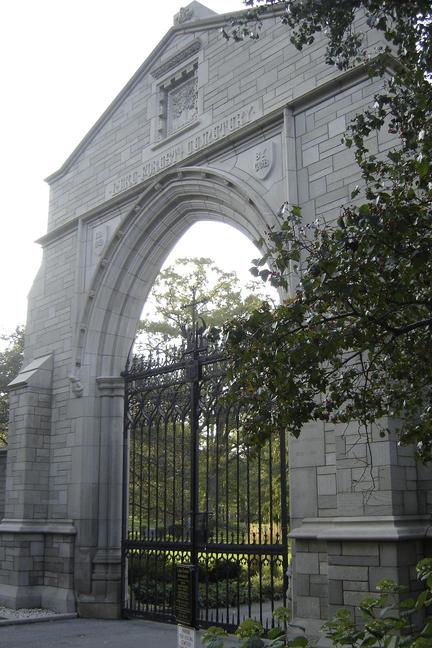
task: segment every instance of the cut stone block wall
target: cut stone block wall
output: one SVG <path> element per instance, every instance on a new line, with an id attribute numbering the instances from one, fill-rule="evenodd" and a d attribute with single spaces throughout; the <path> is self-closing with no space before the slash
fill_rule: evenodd
<path id="1" fill-rule="evenodd" d="M 0 449 L 0 522 L 4 515 L 5 497 L 6 475 L 7 453 L 7 448 L 4 449 Z"/>
<path id="2" fill-rule="evenodd" d="M 73 567 L 74 547 L 74 529 L 58 529 L 50 532 L 41 525 L 4 525 L 0 535 L 0 590 L 2 604 L 15 608 L 45 607 L 60 612 L 74 612 L 76 608 L 73 586 L 74 571 Z"/>
<path id="3" fill-rule="evenodd" d="M 371 594 L 377 594 L 376 586 L 381 580 L 390 579 L 403 586 L 413 595 L 423 589 L 416 577 L 415 566 L 419 560 L 431 553 L 424 538 L 411 540 L 406 538 L 381 540 L 386 534 L 382 528 L 376 539 L 367 538 L 367 531 L 362 538 L 361 533 L 357 532 L 357 539 L 342 540 L 297 539 L 294 573 L 294 590 L 293 607 L 295 618 L 300 619 L 321 621 L 332 616 L 342 608 L 348 609 L 353 619 L 360 623 L 362 619 L 358 607 L 360 601 Z M 321 537 L 337 533 L 336 529 L 321 529 Z"/>
<path id="4" fill-rule="evenodd" d="M 75 611 L 75 596 L 73 588 L 75 530 L 71 521 L 48 519 L 49 487 L 49 446 L 51 423 L 53 360 L 52 355 L 38 357 L 29 365 L 25 366 L 9 386 L 10 423 L 4 498 L 4 513 L 0 528 L 0 594 L 2 603 L 12 607 L 49 607 L 64 612 Z"/>

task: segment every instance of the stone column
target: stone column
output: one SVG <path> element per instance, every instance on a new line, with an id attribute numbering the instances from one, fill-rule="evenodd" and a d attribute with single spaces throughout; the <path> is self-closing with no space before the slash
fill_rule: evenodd
<path id="1" fill-rule="evenodd" d="M 22 370 L 9 386 L 10 417 L 7 459 L 4 517 L 0 525 L 0 604 L 15 608 L 22 607 L 54 607 L 60 611 L 67 612 L 75 610 L 73 587 L 73 555 L 75 530 L 70 520 L 48 520 L 48 498 L 50 462 L 51 408 L 51 392 L 53 361 L 52 354 L 36 359 Z"/>
<path id="2" fill-rule="evenodd" d="M 332 527 L 321 531 L 320 535 L 326 537 L 328 543 L 329 613 L 333 614 L 343 604 L 359 622 L 358 601 L 369 593 L 376 593 L 376 584 L 383 579 L 391 579 L 413 591 L 419 588 L 415 576 L 415 564 L 426 555 L 425 539 L 430 519 L 418 498 L 417 463 L 413 447 L 399 447 L 394 431 L 381 437 L 377 426 L 371 426 L 367 431 L 352 423 L 347 426 L 336 426 L 336 440 L 337 515 L 332 522 Z M 391 431 L 395 425 L 390 420 L 387 424 Z"/>
<path id="3" fill-rule="evenodd" d="M 21 371 L 15 379 L 8 385 L 10 412 L 8 457 L 6 479 L 5 520 L 43 520 L 47 518 L 48 504 L 49 447 L 51 424 L 51 394 L 53 361 L 52 354 L 35 360 Z"/>
<path id="4" fill-rule="evenodd" d="M 335 476 L 334 437 L 331 432 L 326 431 L 323 424 L 310 423 L 306 425 L 298 439 L 291 438 L 289 443 L 290 519 L 292 546 L 292 604 L 294 621 L 307 629 L 308 636 L 317 636 L 321 625 L 326 616 L 327 608 L 327 545 L 315 538 L 311 539 L 301 531 L 305 520 L 319 518 L 320 514 L 334 512 L 334 508 L 327 508 L 330 502 L 335 508 Z"/>
<path id="5" fill-rule="evenodd" d="M 97 549 L 93 559 L 92 580 L 92 590 L 90 596 L 80 596 L 78 607 L 81 616 L 101 618 L 119 618 L 121 611 L 121 553 L 123 466 L 123 422 L 124 400 L 124 380 L 119 377 L 101 377 L 97 379 L 100 404 L 100 442 Z"/>

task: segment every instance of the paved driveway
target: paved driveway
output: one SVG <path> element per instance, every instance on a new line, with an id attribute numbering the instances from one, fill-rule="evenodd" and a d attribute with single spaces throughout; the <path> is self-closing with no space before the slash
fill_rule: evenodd
<path id="1" fill-rule="evenodd" d="M 85 619 L 68 619 L 27 624 L 4 626 L 0 627 L 0 648 L 177 648 L 177 630 L 175 626 L 138 620 L 108 621 Z"/>

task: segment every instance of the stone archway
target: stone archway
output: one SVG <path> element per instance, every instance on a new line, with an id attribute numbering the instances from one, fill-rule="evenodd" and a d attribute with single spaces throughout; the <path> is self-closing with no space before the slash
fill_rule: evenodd
<path id="1" fill-rule="evenodd" d="M 309 53 L 296 51 L 275 15 L 265 14 L 259 40 L 239 43 L 235 55 L 228 56 L 219 31 L 228 21 L 193 1 L 72 154 L 48 180 L 51 186 L 48 232 L 40 241 L 44 248 L 43 262 L 30 294 L 24 368 L 10 386 L 11 421 L 6 476 L 0 526 L 0 602 L 13 606 L 52 605 L 86 615 L 114 617 L 120 610 L 121 433 L 123 385 L 120 377 L 145 297 L 169 249 L 191 223 L 204 218 L 224 220 L 257 239 L 283 202 L 300 205 L 306 223 L 319 216 L 334 219 L 360 177 L 352 152 L 339 141 L 353 114 L 372 103 L 376 87 L 362 66 L 342 74 L 325 64 L 325 40 L 318 37 Z M 389 577 L 411 587 L 414 562 L 430 550 L 430 471 L 418 466 L 410 449 L 399 448 L 394 438 L 359 439 L 357 426 L 342 429 L 310 424 L 290 446 L 291 513 L 294 544 L 293 582 L 294 614 L 300 623 L 316 629 L 340 605 L 356 614 L 356 604 L 365 592 L 374 592 L 376 581 Z M 374 457 L 374 490 L 363 476 L 368 455 Z M 396 143 L 376 139 L 373 144 L 380 154 Z"/>
<path id="2" fill-rule="evenodd" d="M 122 369 L 133 339 L 143 303 L 166 256 L 175 243 L 194 222 L 211 219 L 222 221 L 239 229 L 252 240 L 257 240 L 276 219 L 271 208 L 253 187 L 227 173 L 198 167 L 186 168 L 165 174 L 141 195 L 121 222 L 98 267 L 80 323 L 81 337 L 77 350 L 77 358 L 82 357 L 82 366 L 93 364 L 94 375 L 118 375 Z M 93 361 L 95 345 L 97 345 L 97 364 Z M 100 333 L 99 339 L 94 338 Z"/>
<path id="3" fill-rule="evenodd" d="M 79 610 L 82 615 L 118 615 L 120 587 L 121 512 L 123 403 L 124 389 L 120 374 L 124 367 L 134 336 L 144 301 L 165 258 L 173 245 L 194 222 L 205 219 L 220 220 L 241 230 L 252 239 L 258 239 L 274 220 L 271 208 L 249 185 L 243 184 L 228 174 L 194 167 L 168 173 L 139 196 L 114 233 L 96 272 L 79 326 L 81 336 L 76 357 L 78 366 L 74 377 L 84 392 L 78 399 L 77 409 L 88 391 L 91 399 L 92 385 L 97 386 L 94 392 L 95 419 L 87 428 L 86 444 L 81 446 L 81 458 L 77 457 L 78 464 L 86 467 L 79 476 L 79 483 L 82 519 L 87 520 L 95 503 L 88 496 L 89 490 L 97 490 L 97 517 L 94 521 L 93 539 L 89 548 L 80 542 L 80 520 L 74 517 L 80 548 L 76 555 L 77 564 L 84 555 L 82 570 L 94 572 L 92 590 L 78 594 Z M 88 443 L 91 436 L 95 438 L 93 445 Z M 80 452 L 79 446 L 75 446 L 75 452 Z M 101 591 L 105 586 L 105 591 L 101 599 Z M 93 461 L 88 460 L 93 451 Z"/>

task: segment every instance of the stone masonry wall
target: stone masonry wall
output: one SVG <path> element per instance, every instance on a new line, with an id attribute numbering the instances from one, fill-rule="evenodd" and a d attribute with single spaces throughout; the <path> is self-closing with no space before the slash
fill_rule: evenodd
<path id="1" fill-rule="evenodd" d="M 2 604 L 17 608 L 22 607 L 47 607 L 62 612 L 75 611 L 75 604 L 73 594 L 73 570 L 74 536 L 68 534 L 42 533 L 28 530 L 24 533 L 2 533 L 0 537 L 0 575 Z"/>
<path id="2" fill-rule="evenodd" d="M 198 61 L 198 97 L 199 113 L 197 126 L 216 123 L 234 114 L 252 102 L 258 103 L 263 114 L 267 114 L 306 94 L 339 75 L 338 71 L 325 63 L 324 50 L 324 38 L 317 37 L 316 42 L 301 53 L 290 43 L 288 30 L 277 18 L 265 20 L 259 41 L 246 40 L 241 43 L 228 43 L 220 36 L 220 21 L 207 21 L 204 28 L 197 30 L 191 23 L 172 33 L 168 43 L 162 41 L 158 55 L 153 61 L 145 62 L 134 78 L 132 86 L 117 108 L 99 125 L 97 132 L 65 175 L 51 181 L 49 231 L 81 215 L 105 201 L 107 184 L 120 176 L 126 177 L 140 167 L 144 159 L 156 155 L 157 149 L 154 133 L 160 107 L 157 89 L 159 81 L 152 76 L 152 70 L 170 59 L 198 37 L 202 46 L 196 57 Z M 372 50 L 376 43 L 377 35 L 369 29 L 366 42 Z M 357 27 L 361 30 L 365 22 L 360 19 Z M 182 141 L 182 134 L 175 141 Z"/>
<path id="3" fill-rule="evenodd" d="M 4 515 L 5 495 L 6 473 L 7 453 L 7 449 L 0 449 L 0 521 Z"/>

